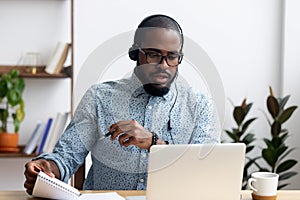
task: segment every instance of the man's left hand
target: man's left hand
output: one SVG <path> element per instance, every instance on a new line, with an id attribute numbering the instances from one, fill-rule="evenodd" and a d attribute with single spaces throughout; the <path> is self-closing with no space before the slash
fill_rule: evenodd
<path id="1" fill-rule="evenodd" d="M 113 133 L 111 135 L 111 140 L 115 140 L 119 135 L 119 142 L 121 146 L 123 146 L 127 147 L 130 145 L 134 145 L 140 148 L 149 150 L 151 146 L 152 142 L 152 133 L 147 130 L 135 120 L 123 120 L 125 121 L 120 121 L 114 124 L 112 124 L 108 130 Z"/>

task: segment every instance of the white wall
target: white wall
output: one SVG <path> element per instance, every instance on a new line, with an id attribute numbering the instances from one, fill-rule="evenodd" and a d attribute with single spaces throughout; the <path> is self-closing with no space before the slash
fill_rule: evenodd
<path id="1" fill-rule="evenodd" d="M 58 41 L 66 42 L 70 42 L 71 29 L 70 22 L 70 1 L 55 1 L 49 0 L 45 1 L 27 0 L 12 0 L 8 1 L 0 1 L 0 65 L 17 65 L 20 58 L 27 52 L 39 52 L 43 61 L 40 63 L 46 65 Z M 25 118 L 21 125 L 20 132 L 20 139 L 19 143 L 22 145 L 26 144 L 38 120 L 46 122 L 49 117 L 55 117 L 57 112 L 61 112 L 70 111 L 70 83 L 70 79 L 25 79 L 26 86 L 24 91 L 25 111 Z"/>
<path id="2" fill-rule="evenodd" d="M 109 1 L 103 2 L 95 0 L 89 0 L 83 1 L 75 0 L 75 74 L 77 75 L 88 56 L 101 44 L 117 34 L 135 29 L 139 22 L 146 16 L 157 13 L 161 13 L 169 15 L 176 19 L 182 26 L 184 34 L 198 43 L 208 54 L 215 64 L 222 78 L 226 95 L 236 104 L 240 104 L 243 98 L 247 98 L 249 102 L 255 102 L 250 115 L 259 117 L 252 127 L 259 140 L 256 145 L 262 146 L 261 138 L 269 136 L 269 127 L 260 109 L 266 110 L 265 102 L 268 95 L 268 86 L 272 86 L 277 94 L 282 93 L 282 70 L 287 69 L 282 67 L 282 19 L 283 1 L 277 0 L 226 0 L 200 0 L 196 1 L 188 0 L 183 2 L 178 0 L 168 1 L 162 1 L 154 0 L 149 3 L 137 1 Z M 226 101 L 226 116 L 224 128 L 229 128 L 233 127 L 232 108 Z M 300 188 L 299 177 L 292 179 L 293 184 L 289 188 Z M 299 134 L 293 131 L 294 141 L 299 141 Z M 298 148 L 293 155 L 300 161 Z M 296 17 L 292 16 L 290 24 L 296 23 Z M 295 142 L 288 140 L 290 145 L 296 146 Z M 294 90 L 289 91 L 296 93 L 297 86 L 293 86 Z M 299 100 L 294 99 L 294 103 L 300 104 Z M 290 124 L 297 122 L 292 118 Z M 135 64 L 128 61 L 132 68 Z M 128 57 L 124 51 L 123 58 Z M 129 47 L 132 41 L 128 41 Z M 284 92 L 288 92 L 285 88 Z"/>
<path id="3" fill-rule="evenodd" d="M 19 58 L 27 52 L 39 52 L 42 57 L 42 65 L 47 63 L 58 41 L 69 42 L 71 33 L 70 18 L 70 1 L 36 0 L 0 0 L 0 65 L 17 65 Z M 49 117 L 55 117 L 57 112 L 61 112 L 70 111 L 70 92 L 71 84 L 70 79 L 25 79 L 26 86 L 24 91 L 25 111 L 25 118 L 21 125 L 19 133 L 19 144 L 25 146 L 38 120 L 40 120 L 46 123 Z M 25 158 L 0 158 L 0 190 L 24 190 L 23 186 L 25 178 L 23 174 L 25 169 L 24 164 L 32 159 L 29 157 Z"/>
<path id="4" fill-rule="evenodd" d="M 290 101 L 290 105 L 297 105 L 298 109 L 295 113 L 291 121 L 287 122 L 285 126 L 289 128 L 291 135 L 289 139 L 289 144 L 294 147 L 297 147 L 297 149 L 291 156 L 298 160 L 298 164 L 296 165 L 295 170 L 300 174 L 300 161 L 299 146 L 300 136 L 299 132 L 300 110 L 300 94 L 299 90 L 300 82 L 299 76 L 300 72 L 300 58 L 299 54 L 300 50 L 300 26 L 298 20 L 300 17 L 299 9 L 300 7 L 300 1 L 296 0 L 286 0 L 286 15 L 285 19 L 284 56 L 283 85 L 283 90 L 284 94 L 291 94 Z M 298 186 L 297 188 L 300 189 L 299 174 L 297 179 L 293 179 L 292 185 L 293 187 Z"/>
<path id="5" fill-rule="evenodd" d="M 1 172 L 0 190 L 7 190 L 5 191 L 14 190 L 24 190 L 24 186 L 25 178 L 24 174 L 25 164 L 26 163 L 28 162 L 29 158 L 1 158 L 0 163 L 1 161 L 1 168 L 0 166 Z"/>

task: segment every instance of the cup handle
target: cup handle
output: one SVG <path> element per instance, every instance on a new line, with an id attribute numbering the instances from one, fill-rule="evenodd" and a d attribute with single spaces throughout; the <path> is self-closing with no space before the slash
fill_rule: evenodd
<path id="1" fill-rule="evenodd" d="M 256 182 L 256 179 L 253 178 L 249 178 L 248 181 L 248 187 L 252 190 L 256 192 L 257 192 L 257 189 L 253 187 L 252 182 Z"/>

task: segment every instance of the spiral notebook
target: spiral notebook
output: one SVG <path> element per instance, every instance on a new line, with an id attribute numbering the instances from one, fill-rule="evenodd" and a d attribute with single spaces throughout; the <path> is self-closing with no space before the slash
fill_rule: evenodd
<path id="1" fill-rule="evenodd" d="M 39 172 L 33 191 L 33 196 L 36 197 L 51 199 L 64 200 L 91 200 L 95 199 L 100 200 L 124 200 L 124 198 L 119 195 L 115 192 L 100 193 L 82 194 L 75 188 L 70 185 L 59 180 L 55 178 L 53 178 L 49 176 L 43 172 Z"/>

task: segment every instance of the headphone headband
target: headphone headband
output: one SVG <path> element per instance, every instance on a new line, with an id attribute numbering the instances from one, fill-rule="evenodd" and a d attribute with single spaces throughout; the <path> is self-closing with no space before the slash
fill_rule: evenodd
<path id="1" fill-rule="evenodd" d="M 181 49 L 182 51 L 184 38 L 183 36 L 183 32 L 181 27 L 177 21 L 171 17 L 166 15 L 160 14 L 153 14 L 155 15 L 151 15 L 143 19 L 138 26 L 138 28 L 142 28 L 145 27 L 145 23 L 146 23 L 150 20 L 154 18 L 163 17 L 170 19 L 176 26 L 179 32 L 181 39 L 181 47 L 180 51 Z"/>
<path id="2" fill-rule="evenodd" d="M 181 41 L 180 53 L 182 53 L 182 51 L 184 40 L 183 33 L 181 28 L 177 21 L 170 17 L 166 15 L 160 14 L 153 14 L 155 15 L 151 15 L 143 19 L 138 26 L 138 27 L 135 33 L 134 38 L 134 43 L 130 49 L 129 47 L 129 56 L 131 60 L 137 61 L 138 57 L 138 53 L 137 46 L 138 46 L 136 36 L 137 38 L 137 32 L 139 28 L 141 28 L 148 27 L 144 25 L 150 20 L 154 18 L 157 18 L 162 17 L 166 18 L 170 20 L 176 25 L 177 29 L 176 31 L 178 31 L 180 35 Z M 153 28 L 155 28 L 154 26 Z"/>

